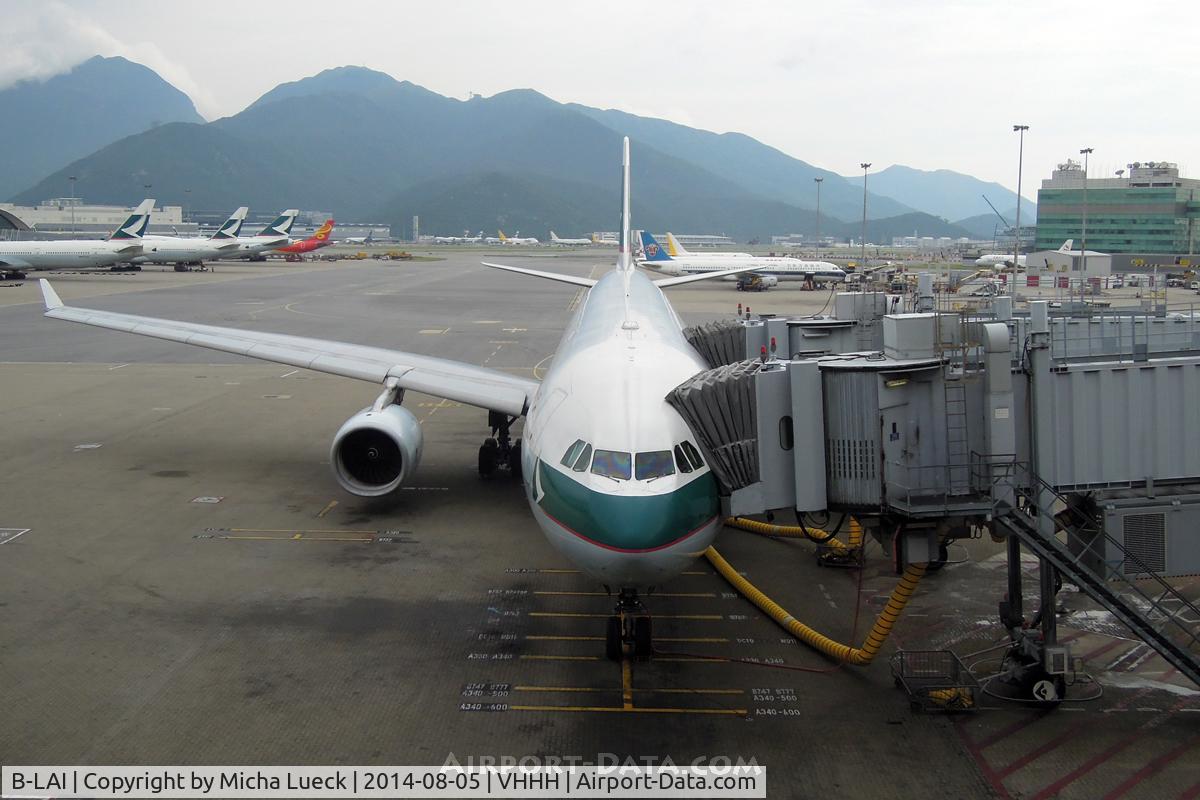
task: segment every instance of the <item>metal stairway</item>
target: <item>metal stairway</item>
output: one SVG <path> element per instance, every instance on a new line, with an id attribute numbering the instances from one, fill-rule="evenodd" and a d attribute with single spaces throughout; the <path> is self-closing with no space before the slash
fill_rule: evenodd
<path id="1" fill-rule="evenodd" d="M 997 515 L 996 520 L 1063 575 L 1096 600 L 1191 681 L 1200 686 L 1200 614 L 1200 609 L 1156 574 L 1119 541 L 1108 535 L 1094 517 L 1071 505 L 1071 501 L 1037 478 L 1031 478 L 1025 486 L 1012 485 L 1017 504 L 1006 513 Z M 1038 530 L 1038 517 L 1041 513 L 1054 516 L 1056 533 L 1048 538 Z M 1073 548 L 1056 535 L 1058 530 L 1067 531 L 1077 545 Z M 1052 498 L 1048 508 L 1038 502 L 1039 496 Z M 1140 574 L 1143 579 L 1135 580 L 1129 573 Z M 1120 554 L 1119 560 L 1106 556 L 1114 553 Z M 1065 507 L 1056 513 L 1052 510 L 1060 504 Z"/>

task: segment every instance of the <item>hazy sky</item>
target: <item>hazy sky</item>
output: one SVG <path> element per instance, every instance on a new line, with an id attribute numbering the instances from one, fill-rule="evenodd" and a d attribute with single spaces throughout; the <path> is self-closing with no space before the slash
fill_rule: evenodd
<path id="1" fill-rule="evenodd" d="M 1091 175 L 1105 175 L 1133 160 L 1174 160 L 1194 177 L 1200 170 L 1200 106 L 1194 95 L 1200 63 L 1194 52 L 1200 5 L 1193 2 L 1057 2 L 1053 0 L 858 2 L 476 2 L 247 2 L 221 6 L 144 0 L 5 0 L 0 40 L 0 87 L 25 77 L 47 77 L 97 53 L 126 56 L 153 68 L 193 98 L 201 114 L 211 119 L 236 113 L 275 85 L 345 64 L 364 65 L 457 98 L 527 87 L 561 100 L 655 116 L 710 130 L 744 132 L 795 157 L 843 174 L 857 173 L 860 161 L 958 170 L 1016 188 L 1017 141 L 1012 124 L 1027 123 L 1024 194 L 1031 196 L 1056 163 L 1094 146 Z"/>

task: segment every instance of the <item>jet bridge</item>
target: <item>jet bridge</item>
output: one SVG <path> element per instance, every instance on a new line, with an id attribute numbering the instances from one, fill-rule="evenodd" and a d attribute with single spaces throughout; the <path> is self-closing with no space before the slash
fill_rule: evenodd
<path id="1" fill-rule="evenodd" d="M 1047 302 L 1033 302 L 1028 316 L 1013 314 L 1010 297 L 999 297 L 987 312 L 945 313 L 935 310 L 929 279 L 924 275 L 914 300 L 870 292 L 840 294 L 831 317 L 792 318 L 744 315 L 685 332 L 713 367 L 677 387 L 666 399 L 682 413 L 708 454 L 729 516 L 794 510 L 798 513 L 836 511 L 852 514 L 868 532 L 897 553 L 898 564 L 937 560 L 945 542 L 984 528 L 1008 542 L 1010 590 L 1000 614 L 1015 640 L 1009 661 L 1013 690 L 1039 700 L 1062 699 L 1070 651 L 1057 643 L 1054 614 L 1037 612 L 1030 625 L 1022 610 L 1020 546 L 1036 552 L 1041 562 L 1040 608 L 1052 609 L 1060 575 L 1093 596 L 1186 676 L 1200 685 L 1200 610 L 1163 578 L 1200 572 L 1200 413 L 1192 399 L 1200 395 L 1200 315 L 1132 310 L 1050 316 Z"/>

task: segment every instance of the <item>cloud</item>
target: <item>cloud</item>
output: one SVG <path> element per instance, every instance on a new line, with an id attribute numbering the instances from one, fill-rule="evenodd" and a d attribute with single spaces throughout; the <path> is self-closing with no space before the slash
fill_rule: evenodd
<path id="1" fill-rule="evenodd" d="M 5 23 L 0 29 L 0 52 L 5 55 L 0 61 L 0 90 L 23 80 L 42 80 L 65 72 L 95 55 L 122 56 L 151 68 L 166 80 L 190 96 L 202 115 L 208 116 L 218 106 L 211 94 L 197 83 L 184 68 L 167 57 L 158 46 L 150 42 L 122 42 L 78 8 L 56 0 L 17 0 L 5 4 Z"/>

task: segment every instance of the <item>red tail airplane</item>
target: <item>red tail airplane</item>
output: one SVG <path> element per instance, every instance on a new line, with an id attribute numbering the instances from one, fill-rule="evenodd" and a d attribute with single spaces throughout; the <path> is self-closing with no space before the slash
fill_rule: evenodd
<path id="1" fill-rule="evenodd" d="M 278 248 L 277 252 L 297 254 L 310 252 L 332 244 L 330 235 L 335 224 L 335 219 L 327 219 L 323 225 L 316 230 L 312 236 L 304 240 L 296 242 L 286 247 Z"/>

